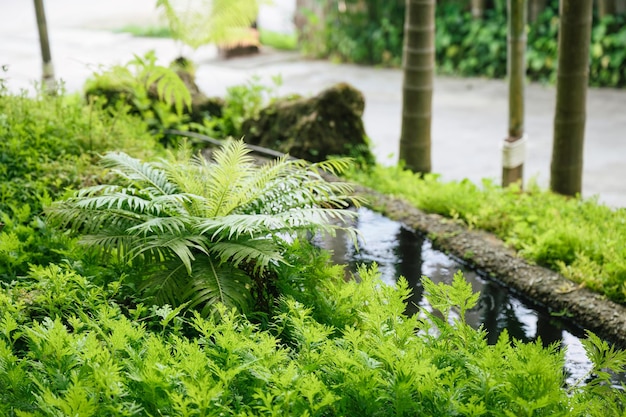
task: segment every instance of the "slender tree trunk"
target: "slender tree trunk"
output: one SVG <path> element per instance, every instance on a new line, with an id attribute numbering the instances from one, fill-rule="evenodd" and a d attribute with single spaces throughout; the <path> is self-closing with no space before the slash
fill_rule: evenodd
<path id="1" fill-rule="evenodd" d="M 526 68 L 525 56 L 526 44 L 526 0 L 508 0 L 508 57 L 509 109 L 508 137 L 503 146 L 503 165 L 502 184 L 504 188 L 512 183 L 523 180 L 523 167 L 525 156 L 524 115 L 524 87 Z"/>
<path id="2" fill-rule="evenodd" d="M 546 4 L 546 0 L 529 0 L 528 7 L 528 20 L 530 23 L 535 22 L 539 15 L 545 10 Z"/>
<path id="3" fill-rule="evenodd" d="M 484 13 L 486 0 L 471 0 L 471 13 L 473 18 L 476 19 L 482 19 Z"/>
<path id="4" fill-rule="evenodd" d="M 52 61 L 49 43 L 48 33 L 43 0 L 34 0 L 34 4 L 36 13 L 37 24 L 39 33 L 41 52 L 42 53 L 43 71 L 42 80 L 47 91 L 51 93 L 56 90 L 54 75 L 54 71 Z"/>
<path id="5" fill-rule="evenodd" d="M 589 68 L 589 54 L 592 18 L 592 12 L 593 0 L 561 0 L 558 48 L 558 63 L 556 108 L 554 126 L 553 148 L 551 166 L 551 189 L 558 193 L 573 196 L 582 191 L 582 177 L 584 134 L 586 113 L 586 96 Z"/>
<path id="6" fill-rule="evenodd" d="M 620 14 L 622 13 L 626 13 L 626 0 L 616 0 L 616 13 Z"/>
<path id="7" fill-rule="evenodd" d="M 435 55 L 434 37 L 435 33 L 435 0 L 406 0 L 406 9 L 403 62 L 404 71 L 403 90 L 402 124 L 399 157 L 405 161 L 408 168 L 415 172 L 426 173 L 431 171 L 431 129 L 432 101 Z"/>
<path id="8" fill-rule="evenodd" d="M 602 18 L 606 16 L 616 14 L 617 10 L 617 0 L 597 0 L 598 16 Z"/>

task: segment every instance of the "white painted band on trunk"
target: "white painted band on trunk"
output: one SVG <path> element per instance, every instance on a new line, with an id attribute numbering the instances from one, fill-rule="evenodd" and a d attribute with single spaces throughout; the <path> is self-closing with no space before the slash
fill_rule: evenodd
<path id="1" fill-rule="evenodd" d="M 54 76 L 54 68 L 52 62 L 44 62 L 43 64 L 42 62 L 43 77 L 46 78 L 53 78 Z"/>
<path id="2" fill-rule="evenodd" d="M 512 142 L 504 140 L 502 147 L 502 161 L 503 167 L 509 169 L 516 168 L 524 163 L 526 154 L 526 148 L 527 136 L 525 133 L 522 137 Z"/>

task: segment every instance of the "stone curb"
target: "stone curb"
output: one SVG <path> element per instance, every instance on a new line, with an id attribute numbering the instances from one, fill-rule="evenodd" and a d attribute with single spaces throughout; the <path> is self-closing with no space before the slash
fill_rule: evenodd
<path id="1" fill-rule="evenodd" d="M 519 256 L 502 241 L 493 235 L 483 231 L 471 230 L 464 225 L 436 214 L 427 214 L 403 200 L 382 194 L 362 186 L 354 185 L 355 192 L 366 199 L 369 207 L 417 232 L 426 234 L 435 247 L 461 259 L 472 267 L 491 277 L 495 277 L 506 286 L 571 322 L 593 332 L 621 348 L 626 348 L 626 306 L 611 301 L 599 294 L 578 286 L 559 274 L 546 268 L 530 264 Z"/>

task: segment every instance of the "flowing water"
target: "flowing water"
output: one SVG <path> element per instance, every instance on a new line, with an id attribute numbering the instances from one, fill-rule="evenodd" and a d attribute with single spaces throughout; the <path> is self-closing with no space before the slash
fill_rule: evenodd
<path id="1" fill-rule="evenodd" d="M 333 238 L 328 237 L 320 244 L 333 252 L 333 261 L 338 264 L 344 264 L 354 273 L 359 265 L 377 263 L 383 281 L 393 286 L 397 277 L 404 276 L 414 291 L 406 311 L 413 314 L 421 307 L 428 307 L 426 300 L 422 297 L 421 276 L 425 275 L 436 283 L 443 282 L 450 283 L 454 274 L 459 270 L 463 271 L 465 278 L 480 295 L 478 306 L 467 313 L 466 321 L 475 328 L 482 325 L 486 331 L 489 343 L 494 343 L 505 328 L 512 337 L 526 342 L 536 340 L 539 336 L 545 345 L 558 341 L 565 349 L 567 383 L 573 383 L 585 375 L 591 366 L 580 341 L 583 336 L 583 330 L 561 320 L 542 308 L 530 303 L 495 281 L 486 279 L 460 262 L 433 248 L 431 242 L 423 236 L 405 228 L 399 223 L 367 209 L 360 209 L 354 227 L 360 231 L 359 250 L 355 249 L 351 239 L 345 233 L 339 233 Z M 614 377 L 616 386 L 626 379 L 623 375 Z"/>

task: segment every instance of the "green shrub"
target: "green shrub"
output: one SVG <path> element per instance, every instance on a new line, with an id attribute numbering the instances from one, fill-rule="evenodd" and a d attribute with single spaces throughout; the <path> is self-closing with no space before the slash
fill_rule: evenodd
<path id="1" fill-rule="evenodd" d="M 318 57 L 328 57 L 338 61 L 370 64 L 397 65 L 401 64 L 403 27 L 404 23 L 404 0 L 395 0 L 383 2 L 368 1 L 366 7 L 359 0 L 348 0 L 344 3 L 345 8 L 339 8 L 339 2 L 333 1 L 325 8 L 328 12 L 323 23 L 309 25 L 320 30 L 309 34 L 302 47 L 305 53 Z M 313 15 L 308 19 L 317 19 Z"/>
<path id="2" fill-rule="evenodd" d="M 218 117 L 210 117 L 204 120 L 202 125 L 195 124 L 191 124 L 190 128 L 217 138 L 226 138 L 230 137 L 240 139 L 243 133 L 242 128 L 244 121 L 251 118 L 257 118 L 263 108 L 277 98 L 276 90 L 282 83 L 282 77 L 279 75 L 272 77 L 273 85 L 267 86 L 262 84 L 259 77 L 253 77 L 244 84 L 237 85 L 227 88 L 227 92 L 224 98 L 224 105 L 222 109 L 222 114 Z"/>
<path id="3" fill-rule="evenodd" d="M 152 134 L 160 136 L 165 129 L 178 128 L 188 121 L 184 113 L 190 110 L 192 102 L 191 93 L 183 81 L 173 69 L 157 65 L 155 52 L 151 51 L 141 57 L 136 55 L 133 59 L 126 64 L 113 66 L 100 72 L 96 72 L 85 84 L 85 94 L 89 102 L 94 101 L 104 106 L 116 108 L 124 108 L 127 112 L 138 115 L 144 120 Z"/>
<path id="4" fill-rule="evenodd" d="M 511 341 L 505 332 L 495 346 L 487 345 L 484 332 L 466 325 L 462 314 L 447 315 L 452 308 L 471 308 L 477 299 L 459 273 L 451 285 L 436 285 L 425 278 L 423 282 L 429 302 L 440 310 L 440 315 L 423 310 L 424 317 L 407 317 L 403 314 L 409 291 L 403 278 L 395 288 L 381 283 L 375 270 L 360 270 L 361 282 L 345 282 L 342 273 L 327 277 L 317 303 L 306 305 L 289 295 L 280 300 L 268 331 L 222 306 L 213 317 L 182 317 L 175 311 L 163 309 L 148 317 L 124 316 L 104 291 L 83 291 L 85 279 L 69 274 L 61 274 L 71 298 L 82 297 L 90 313 L 75 315 L 68 309 L 65 316 L 31 321 L 22 312 L 26 307 L 11 291 L 0 289 L 0 414 L 8 416 L 77 415 L 86 416 L 194 415 L 403 416 L 423 415 L 566 416 L 620 416 L 625 410 L 622 392 L 607 385 L 607 369 L 620 370 L 626 362 L 626 354 L 614 350 L 591 334 L 584 346 L 595 366 L 589 372 L 597 375 L 589 384 L 564 387 L 563 356 L 555 346 L 543 348 L 540 342 L 528 344 Z M 333 299 L 340 292 L 351 322 L 340 329 L 314 318 L 318 305 Z M 160 323 L 161 331 L 149 331 L 150 325 Z"/>
<path id="5" fill-rule="evenodd" d="M 521 192 L 517 187 L 502 188 L 489 181 L 484 181 L 481 188 L 467 180 L 444 183 L 431 174 L 423 178 L 401 168 L 388 168 L 378 167 L 370 173 L 352 171 L 348 177 L 382 192 L 403 197 L 420 209 L 461 220 L 469 226 L 493 232 L 529 260 L 553 269 L 570 279 L 605 295 L 612 300 L 621 303 L 626 303 L 626 247 L 623 243 L 626 239 L 626 209 L 610 209 L 594 200 L 570 199 L 542 190 L 531 184 L 526 192 Z"/>
<path id="6" fill-rule="evenodd" d="M 122 148 L 137 156 L 155 155 L 156 140 L 147 134 L 145 125 L 142 121 L 123 112 L 104 109 L 94 103 L 86 105 L 77 97 L 60 94 L 55 96 L 39 95 L 34 98 L 2 91 L 0 95 L 0 188 L 0 219 L 5 225 L 0 237 L 0 280 L 9 280 L 28 271 L 28 263 L 39 264 L 61 260 L 58 251 L 65 247 L 68 240 L 46 226 L 41 217 L 43 206 L 64 194 L 67 189 L 76 188 L 96 182 L 101 174 L 94 165 L 96 155 L 111 149 Z"/>
<path id="7" fill-rule="evenodd" d="M 186 152 L 174 159 L 162 160 L 158 163 L 145 163 L 121 153 L 107 154 L 102 161 L 103 166 L 113 171 L 119 180 L 114 184 L 104 184 L 82 189 L 74 196 L 51 207 L 48 213 L 51 220 L 84 235 L 83 242 L 121 260 L 122 264 L 136 265 L 143 280 L 141 287 L 155 294 L 159 303 L 169 303 L 177 307 L 186 304 L 208 313 L 217 302 L 248 311 L 253 304 L 262 311 L 267 309 L 272 301 L 271 273 L 277 264 L 284 262 L 283 253 L 289 241 L 302 232 L 332 231 L 344 228 L 327 221 L 351 217 L 354 213 L 344 209 L 359 200 L 349 196 L 350 187 L 342 183 L 327 183 L 317 170 L 337 171 L 346 167 L 347 161 L 339 159 L 308 166 L 304 161 L 290 160 L 286 157 L 261 166 L 255 165 L 245 144 L 240 141 L 230 141 L 214 153 L 214 163 L 199 155 L 189 161 L 190 154 Z"/>
<path id="8" fill-rule="evenodd" d="M 404 1 L 377 2 L 373 1 L 361 2 L 350 0 L 345 2 L 345 10 L 339 7 L 337 2 L 332 2 L 324 25 L 310 24 L 311 28 L 322 27 L 311 35 L 302 47 L 306 54 L 334 59 L 346 62 L 397 66 L 401 65 L 404 16 Z M 435 38 L 436 62 L 439 73 L 466 76 L 480 76 L 492 78 L 504 78 L 507 73 L 507 25 L 506 2 L 496 1 L 486 9 L 482 19 L 474 19 L 469 11 L 468 2 L 442 1 L 436 7 Z M 622 14 L 594 20 L 591 42 L 590 63 L 590 86 L 626 87 L 626 53 L 622 47 L 626 41 L 626 15 Z M 527 76 L 532 81 L 552 82 L 556 80 L 559 18 L 558 13 L 558 1 L 551 0 L 535 22 L 528 25 L 527 49 Z"/>

